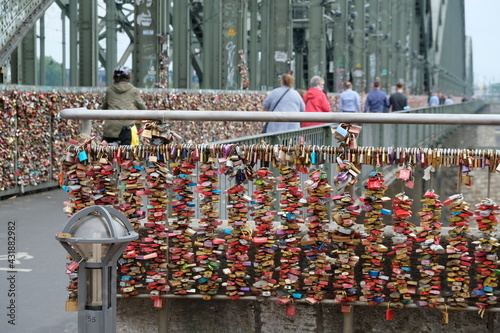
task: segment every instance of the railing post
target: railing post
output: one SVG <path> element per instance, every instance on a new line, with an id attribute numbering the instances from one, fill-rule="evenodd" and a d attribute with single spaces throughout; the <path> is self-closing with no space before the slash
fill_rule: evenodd
<path id="1" fill-rule="evenodd" d="M 322 128 L 324 129 L 324 144 L 333 146 L 333 138 L 332 131 L 330 126 Z M 324 170 L 328 176 L 328 179 L 332 179 L 333 177 L 332 172 L 331 163 L 325 163 L 324 166 Z"/>
<path id="2" fill-rule="evenodd" d="M 351 310 L 347 312 L 343 312 L 343 333 L 352 333 L 354 332 L 353 325 L 353 320 L 354 316 L 353 312 L 354 310 L 354 306 L 351 306 L 350 309 Z"/>
<path id="3" fill-rule="evenodd" d="M 87 138 L 89 138 L 91 133 L 92 121 L 90 120 L 81 120 L 81 134 Z"/>

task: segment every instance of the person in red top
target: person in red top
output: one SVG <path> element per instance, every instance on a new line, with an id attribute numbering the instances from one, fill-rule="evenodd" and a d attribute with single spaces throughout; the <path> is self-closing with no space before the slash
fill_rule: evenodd
<path id="1" fill-rule="evenodd" d="M 325 82 L 323 78 L 319 76 L 312 77 L 310 82 L 311 88 L 307 92 L 303 98 L 305 105 L 306 105 L 305 112 L 330 112 L 331 110 L 329 101 L 324 91 L 323 92 Z M 301 124 L 301 127 L 320 125 L 325 123 L 311 123 L 307 122 Z"/>

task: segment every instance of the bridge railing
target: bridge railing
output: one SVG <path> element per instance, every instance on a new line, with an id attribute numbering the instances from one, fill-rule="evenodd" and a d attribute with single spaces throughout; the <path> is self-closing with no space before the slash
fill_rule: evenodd
<path id="1" fill-rule="evenodd" d="M 171 277 L 167 277 L 171 288 L 165 287 L 165 297 L 174 294 L 197 293 L 194 284 L 199 283 L 199 291 L 204 294 L 206 278 L 183 285 L 175 282 L 178 276 L 188 271 L 178 253 L 186 253 L 185 259 L 191 260 L 192 242 L 210 249 L 224 238 L 231 244 L 248 244 L 247 238 L 252 234 L 252 221 L 258 212 L 276 212 L 266 215 L 269 225 L 280 224 L 269 235 L 272 244 L 290 229 L 296 236 L 288 241 L 296 243 L 302 236 L 298 229 L 304 229 L 297 223 L 315 221 L 314 209 L 320 211 L 322 227 L 317 229 L 313 223 L 305 223 L 311 235 L 330 233 L 332 238 L 324 243 L 347 241 L 336 234 L 340 216 L 336 216 L 327 193 L 331 191 L 331 198 L 347 194 L 345 187 L 331 186 L 315 194 L 311 191 L 314 180 L 325 179 L 326 184 L 334 184 L 333 177 L 325 177 L 324 166 L 347 164 L 346 159 L 354 165 L 374 167 L 373 161 L 351 160 L 344 148 L 332 145 L 332 129 L 328 125 L 287 133 L 276 133 L 241 139 L 234 143 L 222 142 L 211 144 L 171 143 L 164 146 L 141 145 L 137 148 L 126 146 L 104 146 L 87 141 L 71 146 L 69 159 L 63 161 L 67 190 L 70 196 L 68 213 L 73 213 L 87 205 L 110 203 L 118 206 L 127 214 L 142 216 L 144 224 L 133 217 L 136 227 L 145 235 L 154 234 L 159 225 L 168 228 L 168 233 L 162 232 L 155 241 L 160 247 L 155 253 L 159 256 L 169 256 L 161 250 L 161 245 L 167 246 L 169 237 L 182 238 L 182 243 L 174 241 L 168 252 L 172 254 L 169 263 Z M 296 121 L 329 121 L 335 119 L 352 123 L 356 122 L 401 124 L 405 123 L 435 125 L 480 124 L 499 125 L 499 115 L 433 114 L 298 114 L 251 112 L 184 111 L 180 112 L 110 110 L 106 112 L 68 108 L 60 113 L 64 118 L 93 119 L 134 119 L 138 118 L 172 120 L 194 119 L 201 120 L 285 121 L 291 118 Z M 420 158 L 422 167 L 439 164 L 462 168 L 466 162 L 469 168 L 496 170 L 500 160 L 498 151 L 472 151 L 465 149 L 446 153 L 441 149 L 427 149 L 424 156 L 408 147 L 402 147 L 408 156 Z M 381 157 L 381 166 L 396 166 L 399 162 L 390 161 L 388 150 L 382 153 L 379 147 L 370 146 L 371 156 Z M 277 167 L 276 184 L 261 188 L 269 165 Z M 274 210 L 268 197 L 263 205 L 258 192 L 280 193 L 279 206 Z M 131 251 L 129 259 L 142 252 L 152 237 L 146 236 L 134 245 L 138 249 Z M 367 185 L 364 192 L 382 191 L 367 196 L 381 198 L 386 195 L 381 186 Z M 221 256 L 220 264 L 235 259 L 231 252 L 224 253 L 220 246 L 214 253 Z M 147 297 L 146 282 L 138 283 L 136 292 Z M 144 206 L 138 196 L 148 196 L 147 212 L 138 213 Z M 283 241 L 275 255 L 287 255 L 294 251 L 282 251 L 287 241 Z M 389 220 L 382 224 L 382 230 L 391 218 L 389 213 L 378 213 L 378 218 Z M 102 192 L 102 170 L 106 171 L 105 192 Z M 244 286 L 238 295 L 248 296 L 251 290 Z M 194 263 L 189 265 L 203 271 L 204 262 Z M 146 260 L 155 256 L 139 254 L 136 260 Z M 362 221 L 367 229 L 371 230 L 370 217 Z M 443 161 L 432 161 L 434 154 L 440 153 Z M 219 227 L 209 227 L 207 222 L 215 216 L 219 220 L 210 225 Z M 264 230 L 260 224 L 253 232 L 258 235 Z M 135 260 L 121 260 L 132 268 Z M 156 181 L 160 174 L 164 174 L 165 182 Z M 360 156 L 362 151 L 353 149 L 352 155 Z M 489 159 L 489 165 L 481 164 L 481 158 Z M 199 238 L 194 241 L 195 230 L 200 230 Z M 423 198 L 421 194 L 416 194 L 411 200 Z M 303 199 L 302 204 L 287 198 Z M 351 209 L 359 209 L 356 203 L 351 203 Z M 241 259 L 246 266 L 251 265 L 250 261 Z M 326 162 L 318 162 L 322 153 Z M 218 288 L 213 295 L 221 296 Z M 308 245 L 301 244 L 306 252 Z M 125 288 L 124 293 L 135 289 Z M 302 180 L 296 177 L 300 171 Z M 256 170 L 265 171 L 263 176 Z M 196 201 L 197 194 L 202 200 Z M 317 201 L 307 200 L 315 197 Z"/>
<path id="2" fill-rule="evenodd" d="M 62 156 L 67 139 L 79 134 L 76 129 L 77 121 L 63 119 L 58 115 L 61 109 L 73 107 L 99 108 L 103 88 L 96 89 L 83 87 L 69 88 L 14 86 L 0 86 L 0 107 L 3 111 L 0 120 L 4 140 L 0 142 L 0 158 L 5 161 L 0 171 L 0 197 L 4 197 L 56 186 L 59 168 L 58 162 Z M 356 114 L 360 119 L 347 119 L 345 114 L 335 112 L 330 114 L 334 118 L 322 120 L 328 123 L 355 121 L 363 123 L 364 128 L 358 144 L 365 146 L 387 145 L 402 146 L 418 146 L 422 138 L 434 138 L 434 133 L 440 133 L 442 127 L 453 128 L 445 125 L 408 125 L 396 124 L 373 125 L 365 122 L 371 114 Z M 235 140 L 243 143 L 264 141 L 270 144 L 295 144 L 301 136 L 305 143 L 320 146 L 334 144 L 329 125 L 303 129 L 286 133 L 277 133 L 270 135 L 260 135 Z M 228 97 L 234 92 L 226 91 L 224 96 L 221 91 L 186 91 L 180 90 L 164 91 L 156 89 L 144 98 L 160 98 L 160 108 L 168 109 L 159 96 L 172 97 L 169 106 L 175 98 L 189 98 L 190 94 L 207 94 L 202 101 L 206 103 L 200 107 L 206 109 L 212 105 L 222 108 L 215 102 L 218 98 L 228 104 Z M 410 110 L 409 114 L 429 111 L 438 114 L 444 112 L 456 114 L 463 112 L 473 112 L 481 107 L 482 102 L 476 101 L 467 103 L 435 108 Z M 246 101 L 251 98 L 251 105 L 254 109 L 258 107 L 263 92 L 237 92 L 237 101 Z M 228 116 L 237 115 L 250 115 L 247 111 L 225 112 L 223 120 L 230 120 Z M 255 121 L 256 117 L 274 116 L 269 113 L 259 112 L 250 119 L 243 119 L 242 121 Z M 377 139 L 367 134 L 372 127 Z M 391 141 L 393 136 L 409 139 Z M 178 115 L 179 111 L 169 111 L 170 115 Z M 385 139 L 380 139 L 380 133 L 384 133 Z M 211 115 L 210 111 L 203 111 L 205 115 Z M 189 117 L 193 113 L 184 113 Z M 42 158 L 30 158 L 35 155 Z M 177 109 L 179 105 L 171 105 Z M 424 142 L 421 146 L 429 145 Z"/>
<path id="3" fill-rule="evenodd" d="M 208 143 L 208 145 L 235 145 L 246 146 L 259 145 L 263 143 L 274 146 L 285 147 L 305 146 L 310 147 L 339 147 L 333 135 L 336 127 L 342 122 L 357 123 L 363 124 L 363 128 L 358 141 L 360 146 L 367 147 L 420 147 L 433 148 L 440 142 L 442 138 L 448 135 L 461 123 L 489 123 L 495 120 L 490 117 L 471 116 L 485 104 L 481 101 L 472 101 L 467 103 L 429 108 L 423 108 L 388 114 L 382 114 L 362 113 L 358 114 L 338 113 L 323 114 L 317 113 L 297 114 L 296 113 L 228 111 L 149 111 L 109 110 L 105 112 L 96 110 L 74 109 L 66 109 L 61 112 L 62 118 L 83 119 L 83 133 L 90 131 L 90 119 L 142 119 L 172 121 L 204 120 L 251 121 L 259 122 L 268 120 L 275 121 L 288 121 L 292 116 L 299 120 L 331 120 L 326 124 L 282 132 L 269 133 Z M 221 219 L 227 219 L 226 201 L 223 197 L 218 205 Z M 329 179 L 333 179 L 335 170 L 329 162 L 321 166 Z M 220 186 L 222 193 L 235 182 L 224 177 L 220 181 Z M 358 182 L 354 189 L 359 194 L 362 190 L 362 182 Z M 361 179 L 365 179 L 368 172 L 368 168 L 362 168 Z M 307 178 L 308 174 L 300 174 L 300 181 L 301 185 Z M 194 203 L 197 208 L 201 200 L 197 195 L 194 199 Z M 254 189 L 254 185 L 250 183 L 247 188 L 251 193 Z M 193 218 L 200 219 L 200 213 L 197 209 Z M 387 166 L 385 171 L 394 170 L 394 166 Z M 276 193 L 276 202 L 279 202 L 279 193 Z M 465 119 L 458 115 L 471 115 Z M 274 173 L 278 170 L 271 168 Z M 385 121 L 389 123 L 376 123 Z M 390 177 L 389 182 L 394 179 Z"/>

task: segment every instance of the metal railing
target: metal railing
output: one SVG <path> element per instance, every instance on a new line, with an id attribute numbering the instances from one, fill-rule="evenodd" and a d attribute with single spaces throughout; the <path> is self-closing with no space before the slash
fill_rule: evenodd
<path id="1" fill-rule="evenodd" d="M 360 146 L 369 147 L 432 147 L 440 143 L 443 137 L 450 134 L 459 124 L 500 124 L 500 116 L 484 115 L 472 115 L 484 106 L 483 101 L 473 101 L 467 103 L 429 108 L 416 109 L 409 111 L 381 114 L 365 113 L 352 114 L 348 113 L 303 113 L 269 112 L 221 111 L 152 111 L 106 110 L 66 109 L 61 111 L 61 117 L 87 120 L 92 119 L 141 119 L 169 121 L 175 120 L 198 121 L 208 120 L 213 121 L 275 121 L 297 121 L 327 121 L 326 124 L 282 132 L 269 133 L 208 143 L 210 145 L 218 144 L 223 145 L 234 144 L 250 146 L 260 144 L 264 142 L 269 145 L 290 146 L 338 146 L 333 134 L 336 127 L 340 122 L 357 123 L 363 123 L 363 129 L 358 141 Z M 220 219 L 227 220 L 227 210 L 223 209 L 226 200 L 222 197 L 219 205 Z M 329 179 L 333 179 L 333 170 L 330 164 L 326 164 L 321 167 L 326 173 Z M 219 188 L 223 191 L 232 185 L 232 181 L 222 178 Z M 82 134 L 90 133 L 90 121 L 83 121 Z M 307 178 L 308 174 L 300 174 L 301 185 Z M 394 166 L 387 166 L 385 173 L 390 174 Z M 361 179 L 366 178 L 367 168 L 363 168 Z M 363 182 L 359 182 L 355 190 L 360 192 Z M 253 191 L 253 185 L 248 183 L 248 190 Z M 199 212 L 196 211 L 194 218 L 199 219 Z M 195 197 L 195 205 L 199 204 L 199 198 Z M 271 170 L 276 174 L 278 170 Z"/>
<path id="2" fill-rule="evenodd" d="M 309 146 L 336 146 L 332 131 L 339 122 L 363 123 L 363 131 L 358 143 L 363 146 L 414 147 L 425 145 L 429 147 L 439 143 L 441 139 L 452 131 L 460 124 L 500 125 L 500 115 L 471 115 L 480 109 L 485 104 L 478 101 L 455 106 L 446 106 L 413 110 L 409 112 L 386 114 L 357 114 L 333 113 L 324 115 L 320 114 L 296 114 L 284 113 L 208 111 L 203 112 L 189 111 L 111 111 L 64 110 L 61 113 L 62 117 L 80 119 L 108 119 L 112 118 L 127 119 L 185 120 L 266 121 L 323 121 L 329 124 L 292 131 L 266 134 L 217 142 L 210 144 L 236 144 L 248 146 L 259 144 L 263 141 L 269 145 L 294 146 L 303 144 Z M 353 311 L 343 313 L 344 318 L 343 331 L 353 333 Z M 231 185 L 227 182 L 219 184 L 222 191 Z M 201 295 L 189 295 L 182 298 L 201 299 Z M 228 296 L 218 295 L 213 299 L 227 300 Z M 256 296 L 241 297 L 247 300 L 257 300 Z M 469 306 L 460 310 L 474 311 L 475 307 Z M 85 127 L 84 132 L 90 129 L 89 122 L 84 122 Z M 220 215 L 223 220 L 225 209 L 219 209 Z M 351 305 L 368 305 L 364 302 L 356 302 Z M 334 303 L 334 300 L 323 300 L 322 303 Z M 181 296 L 168 295 L 164 298 L 176 298 Z M 225 205 L 221 197 L 221 208 Z M 249 183 L 248 190 L 253 191 Z M 140 295 L 140 297 L 149 297 L 149 295 Z M 408 307 L 417 308 L 416 304 Z M 495 308 L 493 311 L 500 311 Z"/>

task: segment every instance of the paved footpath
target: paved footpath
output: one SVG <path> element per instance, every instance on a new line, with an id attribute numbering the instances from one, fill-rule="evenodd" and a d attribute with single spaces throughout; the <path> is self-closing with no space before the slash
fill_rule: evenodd
<path id="1" fill-rule="evenodd" d="M 65 312 L 65 304 L 67 297 L 66 287 L 70 278 L 65 274 L 66 257 L 67 253 L 54 237 L 57 232 L 61 231 L 68 218 L 63 211 L 63 201 L 68 199 L 67 192 L 57 189 L 0 201 L 0 333 L 54 333 L 77 332 L 77 312 Z M 15 267 L 14 273 L 9 272 L 9 246 L 15 246 L 16 262 L 11 262 Z"/>

